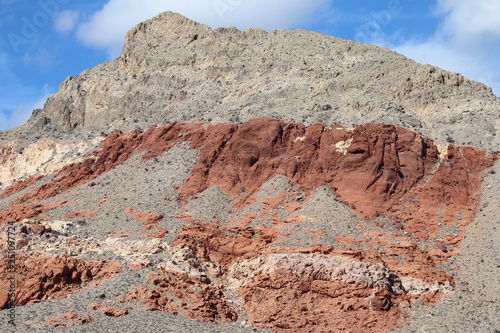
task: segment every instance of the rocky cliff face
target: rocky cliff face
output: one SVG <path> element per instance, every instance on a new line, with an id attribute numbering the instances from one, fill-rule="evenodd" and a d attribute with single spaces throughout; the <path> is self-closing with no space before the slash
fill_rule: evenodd
<path id="1" fill-rule="evenodd" d="M 67 80 L 23 128 L 2 134 L 3 146 L 0 152 L 0 227 L 3 271 L 15 270 L 16 321 L 28 330 L 75 326 L 71 331 L 115 330 L 130 331 L 233 332 L 258 330 L 276 332 L 384 332 L 392 330 L 472 331 L 491 332 L 498 328 L 498 279 L 491 278 L 498 267 L 498 193 L 500 158 L 496 133 L 498 126 L 498 101 L 485 86 L 429 66 L 422 66 L 389 51 L 304 31 L 213 30 L 175 14 L 165 13 L 134 28 L 128 34 L 121 57 Z M 1 276 L 0 315 L 11 311 L 10 280 Z M 29 129 L 38 131 L 39 139 L 11 138 Z M 0 321 L 1 328 L 10 328 L 7 316 Z M 475 142 L 476 147 L 456 142 Z"/>

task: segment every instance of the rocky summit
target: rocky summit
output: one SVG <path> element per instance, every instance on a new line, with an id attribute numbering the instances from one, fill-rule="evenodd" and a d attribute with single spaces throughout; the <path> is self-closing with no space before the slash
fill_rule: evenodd
<path id="1" fill-rule="evenodd" d="M 0 133 L 0 288 L 0 331 L 33 332 L 434 332 L 495 332 L 500 330 L 499 232 L 500 180 L 499 101 L 489 87 L 430 65 L 422 65 L 389 50 L 302 30 L 297 31 L 221 28 L 215 30 L 168 11 L 129 30 L 121 56 L 66 80 L 24 126 Z"/>

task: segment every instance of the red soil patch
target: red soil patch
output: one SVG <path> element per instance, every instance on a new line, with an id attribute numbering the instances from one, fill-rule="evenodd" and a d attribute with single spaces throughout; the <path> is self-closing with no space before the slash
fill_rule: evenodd
<path id="1" fill-rule="evenodd" d="M 90 211 L 86 211 L 84 210 L 72 212 L 64 216 L 65 219 L 83 217 L 94 217 L 96 216 L 98 211 L 97 210 Z"/>
<path id="2" fill-rule="evenodd" d="M 149 212 L 141 212 L 139 211 L 135 214 L 136 210 L 131 208 L 124 209 L 127 216 L 133 216 L 138 222 L 142 222 L 147 225 L 143 228 L 145 231 L 150 231 L 154 230 L 156 233 L 148 233 L 144 235 L 144 237 L 157 238 L 163 238 L 169 231 L 163 228 L 157 226 L 159 222 L 164 219 L 164 215 L 156 215 Z"/>
<path id="3" fill-rule="evenodd" d="M 52 317 L 47 321 L 52 326 L 56 328 L 59 327 L 70 327 L 84 324 L 94 322 L 96 319 L 88 315 L 84 317 L 80 317 L 76 312 L 70 312 Z"/>
<path id="4" fill-rule="evenodd" d="M 85 288 L 90 288 L 101 284 L 120 273 L 123 268 L 116 262 L 94 261 L 88 262 L 78 259 L 73 258 L 68 255 L 57 257 L 39 254 L 32 256 L 21 254 L 17 254 L 14 261 L 9 261 L 9 257 L 5 254 L 0 261 L 0 271 L 5 272 L 0 284 L 0 309 L 4 309 L 10 306 L 9 301 L 8 293 L 10 281 L 8 279 L 12 276 L 11 269 L 15 267 L 16 290 L 17 294 L 16 299 L 16 306 L 19 306 L 36 303 L 50 299 L 60 299 L 65 298 L 69 294 L 77 292 L 85 285 Z"/>

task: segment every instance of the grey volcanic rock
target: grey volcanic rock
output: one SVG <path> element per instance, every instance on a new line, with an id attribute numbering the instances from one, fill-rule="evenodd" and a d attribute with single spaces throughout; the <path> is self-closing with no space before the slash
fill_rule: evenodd
<path id="1" fill-rule="evenodd" d="M 248 29 L 242 32 L 234 28 L 220 28 L 215 30 L 174 13 L 166 12 L 138 25 L 128 32 L 122 54 L 116 59 L 86 71 L 75 77 L 69 77 L 59 86 L 59 92 L 48 99 L 43 110 L 36 110 L 25 129 L 32 131 L 54 129 L 65 131 L 128 129 L 137 126 L 144 127 L 176 121 L 186 121 L 216 123 L 229 121 L 240 123 L 254 118 L 266 116 L 306 123 L 323 122 L 329 125 L 337 123 L 352 125 L 374 122 L 389 123 L 405 126 L 433 139 L 472 145 L 485 149 L 498 150 L 499 138 L 496 134 L 500 125 L 500 102 L 485 85 L 467 79 L 456 73 L 451 73 L 429 65 L 422 65 L 390 50 L 302 30 L 289 31 L 279 30 L 269 33 L 260 29 Z"/>

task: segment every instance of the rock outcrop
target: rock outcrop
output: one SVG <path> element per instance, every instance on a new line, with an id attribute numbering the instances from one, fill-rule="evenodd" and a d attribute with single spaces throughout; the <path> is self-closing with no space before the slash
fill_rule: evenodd
<path id="1" fill-rule="evenodd" d="M 62 257 L 53 257 L 39 254 L 35 256 L 17 256 L 13 262 L 9 256 L 4 256 L 0 264 L 3 272 L 10 276 L 15 276 L 14 280 L 6 279 L 2 279 L 0 299 L 0 309 L 11 308 L 10 302 L 11 298 L 8 292 L 11 284 L 16 286 L 11 289 L 16 292 L 15 305 L 20 306 L 48 300 L 65 298 L 70 294 L 76 292 L 81 288 L 89 288 L 103 283 L 108 279 L 120 273 L 123 268 L 115 262 L 108 263 L 104 262 L 87 262 L 73 258 L 67 255 Z"/>

